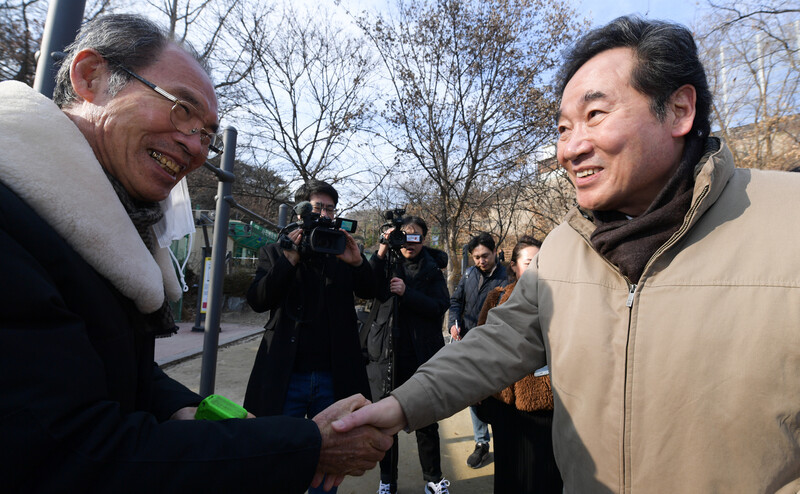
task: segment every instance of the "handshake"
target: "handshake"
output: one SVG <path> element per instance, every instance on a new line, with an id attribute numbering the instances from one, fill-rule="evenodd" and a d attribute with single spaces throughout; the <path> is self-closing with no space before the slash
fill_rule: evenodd
<path id="1" fill-rule="evenodd" d="M 373 404 L 361 395 L 354 395 L 335 403 L 311 419 L 318 425 L 322 439 L 322 443 L 317 470 L 312 482 L 312 487 L 318 487 L 324 482 L 323 489 L 328 490 L 339 485 L 346 475 L 359 476 L 374 467 L 392 445 L 392 437 L 407 424 L 399 402 L 391 396 Z"/>

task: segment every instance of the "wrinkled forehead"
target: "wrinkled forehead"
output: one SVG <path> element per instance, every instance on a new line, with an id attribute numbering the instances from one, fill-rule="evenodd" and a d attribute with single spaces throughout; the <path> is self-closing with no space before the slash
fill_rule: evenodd
<path id="1" fill-rule="evenodd" d="M 567 105 L 586 103 L 619 92 L 630 85 L 635 62 L 634 50 L 627 47 L 617 47 L 600 52 L 592 57 L 580 66 L 565 85 L 560 98 L 560 107 L 557 113 L 556 122 L 561 117 L 561 113 Z"/>

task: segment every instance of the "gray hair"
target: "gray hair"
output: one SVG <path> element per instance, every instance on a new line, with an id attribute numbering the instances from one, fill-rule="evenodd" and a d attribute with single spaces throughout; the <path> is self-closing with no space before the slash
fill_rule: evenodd
<path id="1" fill-rule="evenodd" d="M 135 14 L 113 14 L 96 18 L 83 26 L 80 30 L 75 41 L 65 48 L 66 55 L 61 62 L 56 78 L 53 100 L 60 108 L 71 106 L 78 99 L 70 80 L 70 67 L 77 53 L 85 49 L 94 49 L 106 60 L 110 73 L 108 84 L 110 96 L 114 96 L 130 81 L 130 76 L 119 67 L 123 66 L 135 72 L 150 66 L 157 61 L 163 50 L 171 45 L 179 46 L 196 60 L 205 71 L 209 72 L 208 66 L 188 43 L 183 42 L 179 43 L 170 38 L 167 32 L 159 26 L 146 18 Z"/>

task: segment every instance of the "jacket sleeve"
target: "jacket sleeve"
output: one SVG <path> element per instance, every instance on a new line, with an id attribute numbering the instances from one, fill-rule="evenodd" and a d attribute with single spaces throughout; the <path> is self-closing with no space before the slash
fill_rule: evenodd
<path id="1" fill-rule="evenodd" d="M 468 270 L 459 282 L 455 290 L 450 298 L 450 304 L 448 316 L 448 328 L 452 327 L 458 320 L 459 326 L 463 329 L 463 321 L 462 314 L 464 309 L 465 299 L 465 288 Z"/>
<path id="2" fill-rule="evenodd" d="M 164 421 L 147 409 L 124 411 L 119 401 L 112 400 L 107 371 L 99 353 L 104 347 L 126 343 L 89 337 L 87 323 L 72 308 L 82 294 L 62 293 L 47 268 L 5 233 L 0 223 L 0 271 L 6 281 L 15 280 L 4 285 L 0 299 L 0 429 L 4 452 L 0 468 L 5 490 L 12 492 L 80 492 L 89 487 L 94 492 L 223 492 L 248 491 L 268 486 L 276 492 L 304 492 L 316 469 L 321 441 L 318 429 L 312 421 L 280 417 L 216 422 L 202 421 Z M 159 372 L 154 377 L 162 391 L 182 387 Z M 52 263 L 64 261 L 59 252 L 52 252 Z M 94 311 L 103 315 L 105 308 L 97 306 Z"/>
<path id="3" fill-rule="evenodd" d="M 190 390 L 185 386 L 171 378 L 154 362 L 152 365 L 152 385 L 151 398 L 149 406 L 149 411 L 155 416 L 158 421 L 168 420 L 175 412 L 182 408 L 190 406 L 197 406 L 202 400 L 201 396 Z"/>
<path id="4" fill-rule="evenodd" d="M 376 282 L 372 267 L 365 257 L 362 253 L 362 263 L 357 267 L 351 267 L 353 274 L 353 287 L 355 295 L 363 299 L 371 299 L 376 297 L 377 293 L 376 286 Z"/>
<path id="5" fill-rule="evenodd" d="M 278 308 L 281 304 L 290 290 L 289 289 L 293 283 L 297 267 L 287 260 L 278 244 L 269 244 L 259 249 L 259 260 L 254 280 L 247 292 L 247 301 L 251 308 L 258 313 Z"/>
<path id="6" fill-rule="evenodd" d="M 538 306 L 537 271 L 532 263 L 518 283 L 507 302 L 490 311 L 485 325 L 474 328 L 458 344 L 447 345 L 425 364 L 404 384 L 391 393 L 398 400 L 407 418 L 410 430 L 415 430 L 445 418 L 515 382 L 546 363 L 544 343 L 539 321 Z M 465 381 L 471 385 L 464 386 Z"/>
<path id="7" fill-rule="evenodd" d="M 449 294 L 446 282 L 441 272 L 437 269 L 424 291 L 415 289 L 407 286 L 404 294 L 400 299 L 400 304 L 405 311 L 415 313 L 424 318 L 428 319 L 441 321 L 441 318 L 448 309 L 449 301 Z"/>
<path id="8" fill-rule="evenodd" d="M 370 260 L 370 265 L 371 265 L 375 282 L 376 297 L 380 302 L 384 302 L 390 298 L 391 294 L 389 290 L 389 280 L 386 275 L 386 260 L 378 257 L 375 253 Z"/>

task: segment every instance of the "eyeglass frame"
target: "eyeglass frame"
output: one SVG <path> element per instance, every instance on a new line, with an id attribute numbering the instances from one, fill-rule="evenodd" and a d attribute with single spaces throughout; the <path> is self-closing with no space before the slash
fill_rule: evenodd
<path id="1" fill-rule="evenodd" d="M 117 64 L 116 66 L 137 80 L 141 82 L 174 104 L 169 113 L 173 112 L 176 106 L 181 105 L 194 110 L 196 116 L 200 111 L 192 104 L 187 101 L 177 98 L 162 88 L 142 77 L 121 64 Z M 207 159 L 213 150 L 214 154 L 212 157 L 222 153 L 224 145 L 220 134 L 216 132 L 210 132 L 203 127 L 196 129 L 191 129 L 190 133 L 188 134 L 178 128 L 170 117 L 170 121 L 176 129 L 183 134 L 189 136 L 195 135 L 199 133 L 201 137 L 201 144 L 203 135 L 207 135 L 209 139 Z M 211 144 L 216 140 L 219 144 Z"/>
<path id="2" fill-rule="evenodd" d="M 327 205 L 320 202 L 311 202 L 313 212 L 320 214 L 324 211 L 332 215 L 336 214 L 336 205 Z"/>

